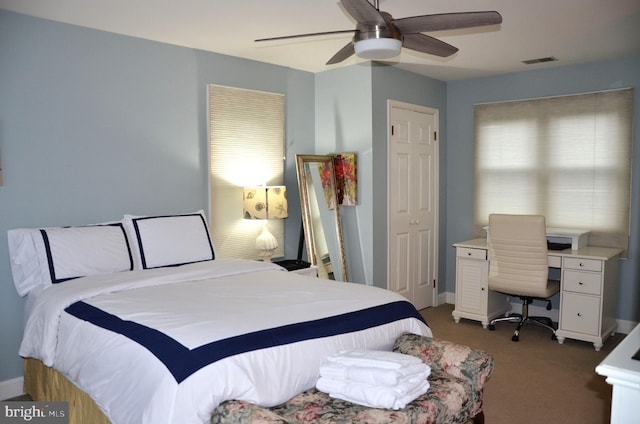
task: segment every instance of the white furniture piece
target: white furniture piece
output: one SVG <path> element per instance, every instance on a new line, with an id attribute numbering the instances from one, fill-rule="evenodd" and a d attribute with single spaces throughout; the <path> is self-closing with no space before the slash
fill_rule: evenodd
<path id="1" fill-rule="evenodd" d="M 288 271 L 298 274 L 313 277 L 318 277 L 318 266 L 314 265 L 310 265 L 309 267 L 291 271 Z"/>
<path id="2" fill-rule="evenodd" d="M 606 381 L 613 386 L 612 395 L 611 424 L 629 424 L 638 422 L 640 415 L 640 360 L 631 358 L 640 350 L 640 324 L 625 337 L 625 338 L 595 369 L 597 373 L 607 377 Z"/>
<path id="3" fill-rule="evenodd" d="M 567 338 L 592 342 L 598 352 L 607 337 L 615 333 L 617 326 L 617 306 L 618 274 L 620 249 L 603 247 L 587 246 L 576 250 L 548 251 L 549 267 L 561 269 L 559 321 L 556 333 L 559 344 Z M 452 315 L 457 323 L 462 318 L 480 321 L 485 329 L 491 319 L 499 315 L 510 311 L 511 307 L 506 296 L 488 290 L 488 263 L 486 238 L 479 238 L 453 244 L 456 249 L 456 304 Z"/>
<path id="4" fill-rule="evenodd" d="M 546 227 L 546 234 L 548 242 L 559 243 L 564 243 L 571 244 L 571 250 L 577 250 L 588 245 L 589 230 L 576 229 L 553 227 Z M 487 232 L 487 238 L 488 236 L 489 225 L 482 228 Z"/>
<path id="5" fill-rule="evenodd" d="M 568 229 L 551 227 L 546 227 L 546 233 L 548 241 L 557 243 L 570 242 L 572 251 L 588 246 L 588 238 L 590 231 L 572 229 Z"/>
<path id="6" fill-rule="evenodd" d="M 457 324 L 463 318 L 480 321 L 485 329 L 491 320 L 496 317 L 507 313 L 511 310 L 511 306 L 506 295 L 488 289 L 488 260 L 486 239 L 476 239 L 455 244 L 456 250 L 456 275 L 455 308 L 452 314 Z"/>

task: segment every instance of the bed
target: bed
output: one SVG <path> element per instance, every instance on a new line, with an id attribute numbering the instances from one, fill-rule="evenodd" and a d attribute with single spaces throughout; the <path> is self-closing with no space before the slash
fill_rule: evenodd
<path id="1" fill-rule="evenodd" d="M 329 355 L 345 349 L 358 348 L 390 350 L 399 334 L 407 332 L 431 337 L 431 331 L 417 311 L 402 297 L 389 291 L 359 284 L 328 281 L 287 272 L 276 264 L 246 260 L 217 258 L 202 210 L 191 214 L 164 216 L 125 216 L 119 221 L 89 226 L 9 230 L 9 244 L 13 277 L 18 293 L 26 298 L 24 335 L 19 353 L 25 360 L 25 389 L 35 391 L 37 400 L 70 400 L 71 414 L 81 418 L 80 406 L 95 403 L 107 419 L 114 423 L 208 423 L 212 412 L 220 403 L 233 398 L 266 407 L 278 405 L 315 385 L 321 363 Z M 50 399 L 60 384 L 51 387 L 42 381 L 46 375 L 78 389 L 79 397 Z"/>

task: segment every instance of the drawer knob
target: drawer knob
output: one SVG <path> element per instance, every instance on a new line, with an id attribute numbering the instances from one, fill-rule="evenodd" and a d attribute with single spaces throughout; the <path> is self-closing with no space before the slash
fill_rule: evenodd
<path id="1" fill-rule="evenodd" d="M 579 265 L 580 267 L 584 267 L 584 263 L 580 263 Z"/>
<path id="2" fill-rule="evenodd" d="M 582 317 L 582 313 L 577 313 L 578 318 L 579 317 Z"/>
<path id="3" fill-rule="evenodd" d="M 467 253 L 469 257 L 470 256 L 473 254 L 470 252 Z"/>
<path id="4" fill-rule="evenodd" d="M 584 283 L 581 281 L 579 281 L 578 284 L 582 286 Z"/>

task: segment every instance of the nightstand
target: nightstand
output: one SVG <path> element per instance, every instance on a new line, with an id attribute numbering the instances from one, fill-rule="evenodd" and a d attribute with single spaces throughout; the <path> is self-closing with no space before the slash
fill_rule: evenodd
<path id="1" fill-rule="evenodd" d="M 317 277 L 317 266 L 313 265 L 309 266 L 310 267 L 289 271 L 290 272 L 291 272 L 302 275 L 313 277 Z"/>
<path id="2" fill-rule="evenodd" d="M 277 264 L 288 270 L 289 272 L 293 272 L 299 274 L 313 277 L 317 277 L 317 266 L 311 265 L 307 262 L 300 260 L 282 260 L 273 262 Z"/>

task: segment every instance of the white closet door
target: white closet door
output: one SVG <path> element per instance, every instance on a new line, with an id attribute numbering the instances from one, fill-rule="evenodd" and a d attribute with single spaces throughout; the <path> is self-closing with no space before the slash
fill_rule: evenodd
<path id="1" fill-rule="evenodd" d="M 438 243 L 437 222 L 438 198 L 438 163 L 437 130 L 438 114 L 437 110 L 390 101 L 389 123 L 390 129 L 388 159 L 388 289 L 403 295 L 419 309 L 434 305 L 437 292 L 437 247 Z"/>

